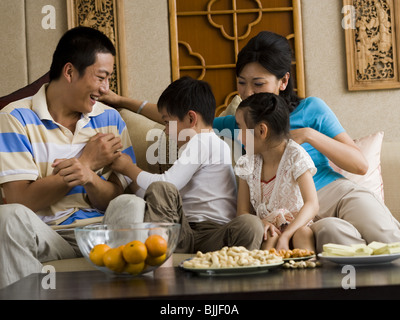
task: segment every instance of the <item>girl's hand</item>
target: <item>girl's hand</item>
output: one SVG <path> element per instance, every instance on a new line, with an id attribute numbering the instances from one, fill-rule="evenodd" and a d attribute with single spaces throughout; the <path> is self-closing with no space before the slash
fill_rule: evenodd
<path id="1" fill-rule="evenodd" d="M 274 237 L 282 235 L 281 234 L 280 230 L 277 228 L 271 223 L 265 220 L 262 220 L 262 221 L 264 225 L 264 240 L 267 240 L 269 236 L 270 237 Z"/>
<path id="2" fill-rule="evenodd" d="M 282 250 L 289 250 L 289 242 L 290 238 L 286 237 L 284 231 L 279 238 L 276 244 L 276 249 L 277 251 Z"/>

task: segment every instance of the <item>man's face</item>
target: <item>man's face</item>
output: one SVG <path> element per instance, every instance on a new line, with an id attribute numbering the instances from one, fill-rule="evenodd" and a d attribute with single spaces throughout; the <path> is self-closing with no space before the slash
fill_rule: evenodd
<path id="1" fill-rule="evenodd" d="M 76 76 L 72 82 L 72 90 L 73 108 L 71 111 L 83 113 L 90 113 L 99 97 L 109 90 L 109 82 L 114 66 L 114 58 L 112 54 L 108 53 L 98 53 L 94 64 L 86 68 L 84 73 L 77 77 Z"/>

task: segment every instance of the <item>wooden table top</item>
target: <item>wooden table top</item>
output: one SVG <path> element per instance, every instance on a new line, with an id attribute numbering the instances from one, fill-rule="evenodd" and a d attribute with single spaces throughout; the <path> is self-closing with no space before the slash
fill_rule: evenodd
<path id="1" fill-rule="evenodd" d="M 44 288 L 42 283 L 46 274 L 33 274 L 5 288 L 0 291 L 0 299 L 34 300 L 39 299 L 63 300 L 96 299 L 222 299 L 238 299 L 242 300 L 265 299 L 394 299 L 400 298 L 400 259 L 391 263 L 368 266 L 357 266 L 350 271 L 339 265 L 328 262 L 324 262 L 322 267 L 311 269 L 289 269 L 277 268 L 264 273 L 249 275 L 219 276 L 205 276 L 186 271 L 178 267 L 166 267 L 160 268 L 154 272 L 134 278 L 128 277 L 111 277 L 99 271 L 65 272 L 55 273 L 55 289 Z"/>

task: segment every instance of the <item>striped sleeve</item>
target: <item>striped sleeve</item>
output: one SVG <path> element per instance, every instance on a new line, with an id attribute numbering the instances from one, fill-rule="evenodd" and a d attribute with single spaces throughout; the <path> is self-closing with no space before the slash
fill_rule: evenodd
<path id="1" fill-rule="evenodd" d="M 25 121 L 21 121 L 20 113 L 17 108 L 10 112 L 0 112 L 0 119 L 0 184 L 2 184 L 10 181 L 23 180 L 36 180 L 39 175 L 39 170 L 33 158 L 33 150 L 31 142 L 26 134 L 25 125 L 26 125 Z M 33 112 L 29 110 L 23 110 L 29 113 Z M 29 115 L 33 117 L 35 115 Z"/>

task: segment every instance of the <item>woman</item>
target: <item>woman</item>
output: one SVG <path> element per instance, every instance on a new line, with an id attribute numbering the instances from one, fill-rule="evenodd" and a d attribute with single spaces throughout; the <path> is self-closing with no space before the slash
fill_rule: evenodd
<path id="1" fill-rule="evenodd" d="M 310 97 L 302 100 L 295 94 L 290 73 L 292 61 L 292 51 L 286 38 L 271 32 L 264 31 L 255 36 L 239 53 L 236 68 L 239 96 L 244 99 L 255 93 L 265 92 L 274 93 L 281 96 L 288 102 L 290 115 L 291 138 L 304 147 L 314 161 L 317 171 L 314 177 L 314 181 L 318 194 L 320 210 L 312 226 L 316 239 L 316 247 L 318 252 L 322 251 L 323 244 L 328 243 L 346 244 L 369 243 L 373 241 L 390 242 L 400 241 L 400 224 L 392 215 L 386 206 L 368 190 L 353 183 L 334 171 L 329 164 L 329 160 L 344 170 L 356 174 L 365 174 L 368 169 L 368 163 L 357 146 L 343 128 L 331 109 L 320 98 Z M 156 121 L 161 122 L 156 106 L 152 104 L 145 104 L 138 101 L 113 95 L 107 102 L 136 111 L 141 107 L 142 114 Z M 231 129 L 232 135 L 237 126 L 234 116 L 215 118 L 213 127 L 220 132 L 227 128 Z"/>

